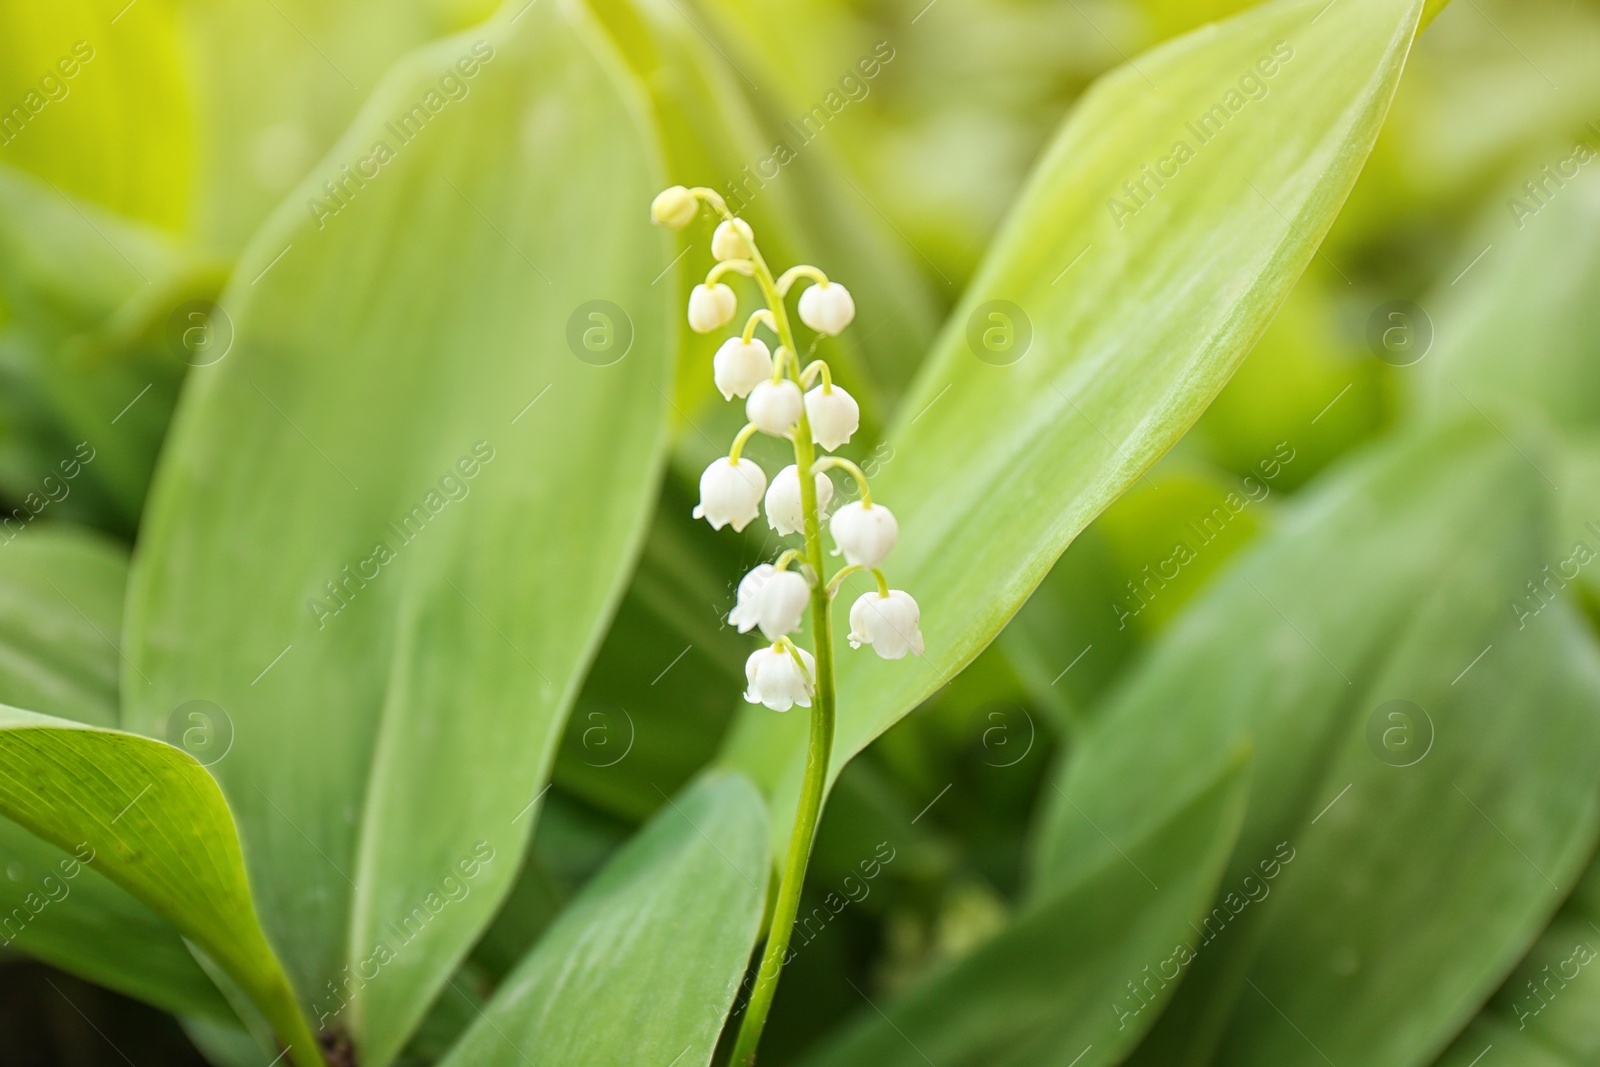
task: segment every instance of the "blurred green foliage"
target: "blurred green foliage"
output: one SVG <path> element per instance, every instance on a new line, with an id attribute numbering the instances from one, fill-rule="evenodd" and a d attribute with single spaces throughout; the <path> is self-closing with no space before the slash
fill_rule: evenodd
<path id="1" fill-rule="evenodd" d="M 997 641 L 933 693 L 884 693 L 830 797 L 801 914 L 825 916 L 785 974 L 762 1062 L 1059 1063 L 1229 1063 L 1477 1064 L 1487 1045 L 1521 1064 L 1595 1063 L 1600 970 L 1572 962 L 1600 945 L 1594 876 L 1600 519 L 1599 162 L 1600 12 L 1594 0 L 1460 0 L 1420 38 L 1370 158 L 1317 252 L 1244 361 L 1179 443 L 1079 533 Z M 169 696 L 221 697 L 284 733 L 272 767 L 314 766 L 336 750 L 283 725 L 326 680 L 274 703 L 250 680 L 277 650 L 240 637 L 283 571 L 258 574 L 259 596 L 239 603 L 220 578 L 265 564 L 244 539 L 327 508 L 310 486 L 338 481 L 293 430 L 239 404 L 168 437 L 181 391 L 203 389 L 182 334 L 195 307 L 212 320 L 221 293 L 254 291 L 353 141 L 419 70 L 409 53 L 492 14 L 483 0 L 71 1 L 47 9 L 11 2 L 0 19 L 0 450 L 0 702 L 161 736 Z M 863 401 L 864 433 L 844 451 L 892 483 L 926 359 L 965 360 L 956 309 L 1055 134 L 1092 82 L 1164 42 L 1253 5 L 1233 0 L 600 0 L 573 8 L 602 77 L 638 86 L 592 124 L 655 123 L 661 141 L 613 168 L 743 190 L 752 222 L 783 260 L 815 259 L 855 287 L 864 328 L 820 348 Z M 721 807 L 678 823 L 680 798 L 741 787 L 696 778 L 729 742 L 747 645 L 724 621 L 737 577 L 773 548 L 758 535 L 715 538 L 689 519 L 693 477 L 731 431 L 705 384 L 712 345 L 676 326 L 676 378 L 634 398 L 662 422 L 659 461 L 616 498 L 650 521 L 634 570 L 596 579 L 592 662 L 572 627 L 574 686 L 563 734 L 499 743 L 508 762 L 550 765 L 535 836 L 474 902 L 477 943 L 429 962 L 373 1039 L 381 1058 L 421 1064 L 493 1045 L 503 1025 L 548 1048 L 577 1037 L 537 1019 L 533 1001 L 630 1027 L 603 994 L 624 981 L 642 1003 L 658 950 L 627 941 L 629 908 L 665 907 L 717 950 L 666 981 L 739 1006 L 724 977 L 762 887 L 693 873 L 765 847 Z M 499 266 L 446 298 L 428 285 L 443 251 L 398 241 L 421 221 L 408 201 L 343 260 L 297 277 L 241 334 L 270 390 L 336 314 L 316 304 L 363 266 L 375 279 L 415 268 L 414 304 L 440 320 L 495 291 L 510 323 L 550 219 L 525 211 L 553 133 L 507 103 L 432 163 L 465 187 L 423 197 L 449 233 L 474 232 Z M 183 949 L 178 926 L 91 870 L 69 909 L 55 908 L 12 947 L 183 1016 L 197 1046 L 224 1067 L 260 1056 L 249 1016 Z M 367 418 L 371 379 L 438 399 L 461 384 L 447 370 L 500 343 L 515 368 L 514 331 L 453 322 L 462 350 L 349 313 L 335 357 L 308 362 L 311 377 L 368 361 L 320 426 Z M 161 451 L 176 449 L 198 485 L 227 457 L 259 462 L 235 487 L 251 508 L 206 568 L 144 509 Z M 322 867 L 260 906 L 292 969 L 325 981 L 347 960 L 347 878 Z M 123 642 L 112 573 L 133 545 L 166 544 L 168 576 L 195 583 L 194 604 L 168 606 L 175 633 L 206 603 L 217 649 L 200 667 L 141 622 Z M 254 799 L 237 815 L 242 837 L 353 863 L 366 779 L 336 798 L 309 790 L 310 774 L 290 780 L 295 828 Z M 1283 840 L 1305 857 L 1178 981 L 1129 992 Z M 365 610 L 372 640 L 329 657 L 326 679 L 372 674 L 360 713 L 376 722 L 386 681 L 375 664 L 405 616 L 429 648 L 447 648 L 412 595 Z M 216 675 L 119 710 L 106 680 L 164 654 Z M 472 595 L 498 593 L 534 552 L 521 527 L 490 546 L 464 534 L 439 558 L 485 560 Z M 1402 767 L 1369 724 L 1387 700 L 1428 708 L 1438 748 Z M 439 743 L 415 724 L 399 799 L 507 792 L 514 777 L 426 783 Z M 60 853 L 7 821 L 0 836 L 13 897 Z M 777 182 L 748 177 L 819 106 L 828 120 Z M 634 289 L 667 299 L 669 257 L 639 243 L 626 255 Z M 706 1062 L 717 1035 L 663 1008 L 652 1025 Z M 409 447 L 425 481 L 439 464 L 410 427 L 372 467 L 392 473 Z M 482 627 L 439 664 L 443 680 L 496 640 Z M 594 537 L 568 527 L 553 569 L 572 573 Z M 955 455 L 978 451 L 962 425 L 923 425 Z M 1401 301 L 1411 356 L 1382 342 Z M 581 275 L 582 243 L 569 233 L 557 268 Z M 592 965 L 583 988 L 560 986 L 560 963 Z M 304 525 L 304 556 L 322 563 L 322 527 Z M 575 484 L 608 485 L 616 472 L 598 459 Z M 559 24 L 543 4 L 500 16 Z M 292 447 L 306 469 L 272 487 Z M 686 277 L 708 265 L 695 229 Z M 563 415 L 598 428 L 604 414 L 572 406 Z M 318 436 L 317 403 L 290 410 Z M 938 625 L 967 626 L 959 606 L 942 606 Z M 475 162 L 500 151 L 513 178 Z"/>

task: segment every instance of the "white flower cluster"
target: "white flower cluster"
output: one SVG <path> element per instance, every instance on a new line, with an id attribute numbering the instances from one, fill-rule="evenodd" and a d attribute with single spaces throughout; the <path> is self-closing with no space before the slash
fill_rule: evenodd
<path id="1" fill-rule="evenodd" d="M 800 321 L 819 336 L 837 336 L 854 320 L 855 304 L 849 291 L 812 266 L 796 266 L 775 279 L 760 255 L 751 226 L 730 214 L 715 191 L 674 186 L 657 195 L 651 209 L 656 224 L 681 229 L 695 220 L 703 200 L 723 216 L 712 237 L 711 251 L 716 264 L 690 294 L 687 315 L 692 330 L 705 334 L 729 325 L 738 313 L 738 296 L 721 278 L 733 273 L 755 279 L 768 303 L 751 314 L 743 331 L 721 343 L 713 358 L 713 381 L 725 399 L 744 398 L 747 423 L 725 457 L 719 457 L 702 473 L 696 517 L 741 531 L 765 509 L 767 522 L 778 535 L 803 535 L 806 548 L 786 550 L 776 563 L 762 563 L 741 580 L 730 621 L 742 634 L 758 627 L 770 643 L 747 659 L 747 700 L 783 712 L 795 704 L 809 708 L 817 684 L 815 659 L 789 637 L 801 628 L 807 606 L 816 598 L 831 598 L 844 578 L 858 570 L 871 572 L 879 588 L 858 598 L 850 610 L 850 646 L 871 645 L 881 657 L 893 660 L 924 653 L 919 608 L 909 593 L 890 589 L 879 567 L 897 542 L 898 524 L 889 509 L 871 502 L 870 488 L 860 468 L 838 456 L 814 457 L 817 447 L 828 453 L 847 443 L 860 426 L 857 400 L 835 383 L 823 359 L 801 368 L 784 301 L 796 280 L 810 280 L 796 302 Z M 755 432 L 787 439 L 795 444 L 796 461 L 768 482 L 761 467 L 740 453 Z M 836 467 L 847 470 L 861 487 L 861 500 L 844 505 L 828 521 L 834 488 L 825 471 Z M 822 576 L 821 526 L 824 521 L 847 565 L 825 584 Z M 776 351 L 754 333 L 763 325 L 777 338 Z M 813 480 L 810 495 L 802 481 L 802 469 Z"/>

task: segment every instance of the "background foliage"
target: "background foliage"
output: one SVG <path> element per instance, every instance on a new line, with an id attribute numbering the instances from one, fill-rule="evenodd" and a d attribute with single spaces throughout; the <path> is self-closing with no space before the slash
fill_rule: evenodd
<path id="1" fill-rule="evenodd" d="M 823 350 L 864 410 L 850 454 L 902 521 L 897 578 L 922 599 L 929 655 L 913 663 L 845 660 L 833 783 L 763 1063 L 1571 1065 L 1599 1064 L 1600 649 L 1595 642 L 1600 542 L 1600 8 L 1585 0 L 1170 2 L 1166 0 L 515 0 L 75 1 L 0 8 L 0 505 L 1 1060 L 265 1065 L 281 1048 L 361 1064 L 721 1063 L 797 787 L 805 723 L 739 701 L 746 641 L 724 623 L 735 583 L 777 540 L 717 537 L 689 518 L 696 475 L 736 427 L 709 387 L 710 341 L 683 328 L 680 295 L 710 265 L 704 221 L 675 243 L 647 225 L 646 204 L 668 180 L 711 185 L 733 198 L 776 262 L 815 261 L 856 293 L 858 324 Z M 996 301 L 1028 343 L 997 351 L 972 342 Z M 1209 138 L 1188 126 L 1231 91 L 1243 101 Z M 615 332 L 598 350 L 570 338 L 595 306 Z M 1146 179 L 1179 137 L 1196 149 L 1165 182 Z M 770 473 L 782 447 L 751 445 Z"/>

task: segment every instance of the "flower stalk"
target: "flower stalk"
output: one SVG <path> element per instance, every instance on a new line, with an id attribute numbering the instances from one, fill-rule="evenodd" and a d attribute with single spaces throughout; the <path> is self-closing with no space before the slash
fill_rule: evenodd
<path id="1" fill-rule="evenodd" d="M 747 700 L 783 713 L 796 705 L 810 709 L 809 740 L 800 797 L 768 934 L 731 1060 L 740 1067 L 752 1066 L 784 965 L 827 785 L 836 720 L 836 697 L 832 604 L 846 578 L 867 569 L 879 587 L 858 599 L 851 612 L 851 647 L 871 644 L 885 660 L 923 652 L 916 603 L 904 591 L 890 590 L 879 565 L 899 535 L 889 509 L 873 504 L 866 476 L 855 464 L 836 456 L 817 457 L 818 448 L 829 452 L 847 442 L 859 427 L 859 407 L 821 359 L 804 366 L 784 297 L 798 281 L 812 282 L 798 297 L 799 320 L 819 338 L 838 335 L 855 317 L 855 305 L 849 291 L 812 265 L 797 265 L 776 278 L 763 258 L 750 225 L 735 217 L 714 189 L 673 187 L 660 194 L 651 208 L 656 223 L 680 229 L 692 222 L 703 202 L 721 218 L 711 245 L 716 263 L 689 299 L 689 323 L 704 334 L 735 320 L 736 296 L 719 280 L 730 272 L 753 278 L 766 302 L 746 319 L 742 333 L 723 343 L 714 364 L 715 383 L 726 399 L 746 398 L 747 422 L 725 457 L 716 459 L 701 478 L 701 500 L 694 512 L 717 528 L 730 523 L 738 531 L 755 516 L 764 493 L 768 524 L 780 535 L 800 533 L 803 544 L 754 569 L 739 584 L 737 605 L 728 619 L 744 633 L 758 626 L 770 644 L 752 653 L 746 664 Z M 833 492 L 826 470 L 844 469 L 859 485 L 862 500 L 842 507 L 828 529 L 847 564 L 828 580 L 822 534 Z M 767 485 L 764 471 L 741 455 L 745 444 L 757 431 L 791 440 L 795 462 Z M 800 649 L 787 634 L 801 627 L 801 592 L 810 603 L 812 652 Z M 771 357 L 754 332 L 765 325 L 778 345 Z M 787 570 L 798 560 L 805 579 Z"/>

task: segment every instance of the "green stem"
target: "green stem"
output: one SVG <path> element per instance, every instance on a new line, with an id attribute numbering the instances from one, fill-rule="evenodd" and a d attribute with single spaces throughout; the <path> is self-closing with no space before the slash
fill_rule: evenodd
<path id="1" fill-rule="evenodd" d="M 831 624 L 831 598 L 824 574 L 822 534 L 813 468 L 816 451 L 808 419 L 803 410 L 793 436 L 804 520 L 805 556 L 818 578 L 811 591 L 813 639 L 816 674 L 806 767 L 795 819 L 774 912 L 752 994 L 736 1040 L 732 1062 L 739 1067 L 752 1066 L 787 954 L 825 791 L 833 740 L 836 702 Z M 797 351 L 784 302 L 759 251 L 752 249 L 757 279 L 774 315 L 779 340 L 792 351 Z"/>
<path id="2" fill-rule="evenodd" d="M 876 581 L 880 598 L 888 598 L 890 594 L 890 589 L 886 577 L 880 569 L 876 568 L 872 568 L 871 573 Z"/>
<path id="3" fill-rule="evenodd" d="M 816 471 L 822 471 L 833 469 L 845 469 L 855 481 L 860 492 L 862 505 L 868 508 L 872 507 L 870 486 L 865 474 L 856 464 L 842 457 L 836 456 L 826 456 L 816 463 Z"/>
<path id="4" fill-rule="evenodd" d="M 249 974 L 252 968 L 240 966 L 229 972 L 241 989 L 257 1007 L 277 1038 L 288 1050 L 287 1063 L 299 1067 L 327 1067 L 319 1043 L 310 1027 L 286 978 L 280 975 Z M 244 979 L 251 984 L 247 985 L 239 979 Z"/>

